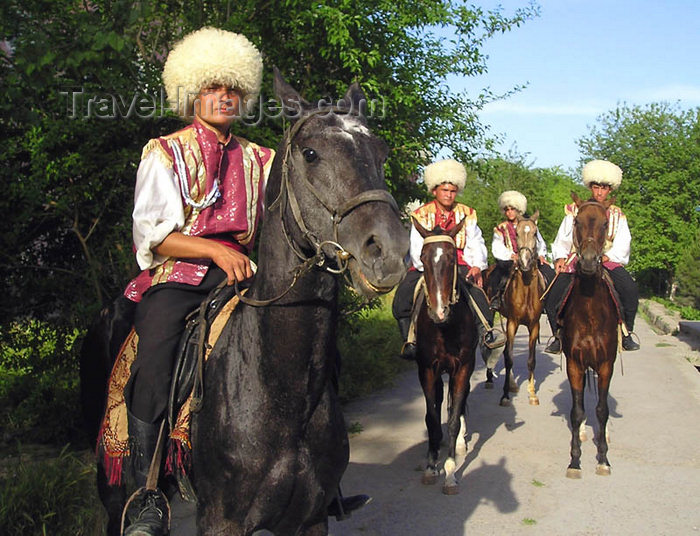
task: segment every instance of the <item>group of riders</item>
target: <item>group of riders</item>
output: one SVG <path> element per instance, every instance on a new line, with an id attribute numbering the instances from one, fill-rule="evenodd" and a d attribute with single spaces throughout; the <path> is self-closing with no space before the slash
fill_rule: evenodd
<path id="1" fill-rule="evenodd" d="M 425 228 L 432 229 L 438 225 L 446 232 L 466 218 L 467 222 L 455 238 L 460 278 L 468 280 L 468 291 L 473 299 L 481 339 L 482 356 L 490 369 L 495 364 L 492 350 L 505 344 L 505 335 L 493 325 L 494 311 L 499 311 L 504 290 L 518 256 L 516 225 L 519 218 L 527 217 L 527 199 L 518 191 L 504 191 L 497 200 L 505 219 L 494 228 L 491 250 L 496 262 L 488 278 L 488 299 L 484 287 L 482 273 L 488 267 L 486 246 L 474 209 L 456 201 L 456 197 L 464 188 L 466 181 L 466 171 L 463 164 L 449 159 L 432 163 L 425 168 L 424 183 L 435 199 L 413 211 L 410 215 Z M 573 236 L 574 220 L 577 213 L 576 203 L 565 205 L 565 214 L 552 247 L 554 269 L 546 261 L 547 246 L 538 229 L 537 234 L 537 248 L 538 268 L 544 279 L 547 289 L 543 296 L 545 308 L 553 337 L 544 352 L 556 354 L 561 353 L 560 327 L 558 317 L 574 276 L 577 256 Z M 608 223 L 601 262 L 612 281 L 617 292 L 624 324 L 621 346 L 626 351 L 639 350 L 639 345 L 632 336 L 639 298 L 637 284 L 624 266 L 629 262 L 631 236 L 625 215 L 619 207 L 611 203 L 607 209 Z M 424 239 L 412 226 L 409 252 L 411 265 L 406 276 L 397 288 L 393 304 L 393 313 L 404 341 L 401 357 L 408 360 L 415 360 L 416 350 L 415 331 L 412 324 L 416 315 L 413 306 L 416 286 L 422 275 L 423 267 L 420 257 Z M 591 198 L 600 203 L 606 201 L 609 194 L 620 186 L 623 172 L 616 164 L 602 160 L 592 160 L 582 168 L 583 184 L 591 190 Z"/>
<path id="2" fill-rule="evenodd" d="M 263 212 L 264 189 L 275 151 L 231 134 L 230 127 L 243 108 L 253 104 L 260 90 L 263 66 L 260 52 L 245 36 L 213 28 L 204 28 L 186 36 L 171 51 L 164 66 L 163 80 L 170 104 L 190 125 L 174 133 L 151 140 L 144 147 L 137 173 L 133 217 L 133 238 L 140 274 L 129 283 L 123 295 L 135 304 L 134 325 L 138 338 L 137 354 L 125 392 L 135 486 L 144 487 L 156 445 L 160 426 L 167 409 L 173 362 L 186 317 L 221 283 L 248 280 L 254 273 L 249 258 Z M 440 227 L 447 231 L 464 219 L 468 220 L 456 237 L 460 279 L 469 281 L 468 290 L 481 312 L 480 331 L 484 345 L 492 350 L 504 344 L 504 335 L 492 326 L 498 296 L 490 304 L 482 288 L 482 271 L 487 268 L 487 253 L 475 210 L 455 201 L 466 182 L 465 166 L 453 160 L 445 160 L 426 166 L 424 180 L 435 200 L 415 210 L 412 215 L 426 228 Z M 625 216 L 618 207 L 610 206 L 604 266 L 609 270 L 622 299 L 627 328 L 631 333 L 637 306 L 636 284 L 624 268 L 629 258 L 630 235 Z M 512 225 L 528 209 L 524 195 L 512 191 L 503 193 L 498 202 L 507 220 L 495 228 L 492 251 L 498 261 L 498 280 L 508 276 L 517 248 Z M 546 307 L 555 334 L 557 303 L 561 300 L 571 274 L 573 206 L 569 205 L 553 247 L 557 277 L 549 292 Z M 406 341 L 409 330 L 414 288 L 422 270 L 420 255 L 423 240 L 413 227 L 410 238 L 411 267 L 396 293 L 394 312 Z M 583 180 L 597 200 L 602 200 L 621 183 L 621 170 L 611 162 L 593 161 L 583 169 Z M 162 509 L 152 496 L 131 520 L 125 535 L 163 534 L 166 530 Z M 343 504 L 329 506 L 329 514 L 351 511 L 367 502 L 365 495 L 343 498 Z M 555 277 L 545 258 L 545 242 L 539 236 L 540 269 L 549 284 Z M 412 358 L 415 352 L 414 341 L 407 340 L 402 356 Z M 628 334 L 622 344 L 627 351 L 639 348 Z M 560 341 L 556 338 L 546 351 L 560 351 Z M 501 288 L 501 282 L 494 282 L 494 290 Z"/>

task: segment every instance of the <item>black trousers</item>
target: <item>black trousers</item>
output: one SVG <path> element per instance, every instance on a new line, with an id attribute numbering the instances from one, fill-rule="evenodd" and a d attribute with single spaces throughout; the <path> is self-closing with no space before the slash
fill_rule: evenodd
<path id="1" fill-rule="evenodd" d="M 612 270 L 608 270 L 613 282 L 615 288 L 620 298 L 624 318 L 623 319 L 629 331 L 633 331 L 639 300 L 639 293 L 637 285 L 633 278 L 625 268 L 621 266 Z M 556 280 L 545 299 L 545 307 L 550 325 L 554 334 L 556 330 L 557 315 L 567 291 L 573 280 L 574 274 L 567 274 L 561 273 Z"/>
<path id="2" fill-rule="evenodd" d="M 411 314 L 414 290 L 417 283 L 423 273 L 417 270 L 411 270 L 406 273 L 406 275 L 397 288 L 392 305 L 392 311 L 394 316 L 397 320 L 401 318 L 408 318 Z M 467 285 L 465 281 L 468 270 L 466 266 L 458 266 L 458 279 L 460 283 L 460 291 L 465 292 L 469 292 L 491 327 L 492 326 L 494 313 L 490 310 L 487 298 L 483 290 L 475 285 Z"/>
<path id="3" fill-rule="evenodd" d="M 154 286 L 144 293 L 143 297 L 136 307 L 134 325 L 139 338 L 136 359 L 132 365 L 130 378 L 125 389 L 125 401 L 130 412 L 142 421 L 153 423 L 163 417 L 167 407 L 176 349 L 185 326 L 187 315 L 198 307 L 213 289 L 226 278 L 226 274 L 217 266 L 212 264 L 200 284 L 196 286 L 180 283 L 165 283 Z"/>

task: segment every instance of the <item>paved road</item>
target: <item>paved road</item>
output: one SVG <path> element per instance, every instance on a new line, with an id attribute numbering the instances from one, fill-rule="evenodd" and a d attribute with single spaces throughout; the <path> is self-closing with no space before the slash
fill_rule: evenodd
<path id="1" fill-rule="evenodd" d="M 536 375 L 541 406 L 528 406 L 525 328 L 520 328 L 516 340 L 514 372 L 521 389 L 510 408 L 499 407 L 502 375 L 495 390 L 483 389 L 485 371 L 480 363 L 472 379 L 472 392 L 468 401 L 469 439 L 467 456 L 457 460 L 462 493 L 453 497 L 441 494 L 441 486 L 423 486 L 419 481 L 427 445 L 422 394 L 414 370 L 399 378 L 395 387 L 347 406 L 345 413 L 348 423 L 359 423 L 364 431 L 351 437 L 351 462 L 342 483 L 346 494 L 364 492 L 374 496 L 373 502 L 344 522 L 331 521 L 330 531 L 333 536 L 360 535 L 364 536 L 496 534 L 569 535 L 700 535 L 700 374 L 688 361 L 698 357 L 689 346 L 675 337 L 658 335 L 639 317 L 636 327 L 643 349 L 618 357 L 610 391 L 610 450 L 611 476 L 596 476 L 595 446 L 590 439 L 583 444 L 581 481 L 564 478 L 569 458 L 569 425 L 570 397 L 567 379 L 558 357 L 539 352 Z M 586 390 L 587 434 L 593 436 L 595 392 Z M 550 334 L 543 319 L 542 341 Z"/>

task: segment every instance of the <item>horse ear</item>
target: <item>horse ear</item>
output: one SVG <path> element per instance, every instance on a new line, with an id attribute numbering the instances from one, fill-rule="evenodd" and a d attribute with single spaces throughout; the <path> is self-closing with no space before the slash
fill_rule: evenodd
<path id="1" fill-rule="evenodd" d="M 421 236 L 424 238 L 430 235 L 430 231 L 429 231 L 422 226 L 415 216 L 411 215 L 411 217 L 414 226 Z"/>
<path id="2" fill-rule="evenodd" d="M 300 118 L 303 111 L 310 104 L 304 100 L 296 90 L 284 80 L 278 68 L 273 66 L 274 78 L 273 85 L 274 93 L 281 103 L 283 108 L 283 116 L 294 121 Z"/>
<path id="3" fill-rule="evenodd" d="M 355 112 L 359 115 L 364 116 L 367 108 L 367 100 L 364 93 L 356 81 L 348 89 L 344 97 L 338 104 L 342 107 L 349 107 L 351 111 Z"/>
<path id="4" fill-rule="evenodd" d="M 534 222 L 537 223 L 537 222 L 539 218 L 539 210 L 536 210 L 534 214 L 532 215 L 530 219 Z"/>
<path id="5" fill-rule="evenodd" d="M 579 208 L 583 202 L 583 200 L 573 191 L 571 191 L 571 195 L 572 199 Z"/>
<path id="6" fill-rule="evenodd" d="M 464 226 L 466 224 L 467 218 L 463 218 L 461 222 L 448 231 L 448 235 L 453 238 L 457 235 Z"/>

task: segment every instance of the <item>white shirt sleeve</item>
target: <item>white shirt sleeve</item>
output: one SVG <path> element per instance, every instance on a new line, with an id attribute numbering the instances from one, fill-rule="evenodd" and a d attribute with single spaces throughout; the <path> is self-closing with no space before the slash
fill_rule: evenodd
<path id="1" fill-rule="evenodd" d="M 631 241 L 631 235 L 626 217 L 622 214 L 618 221 L 618 228 L 612 244 L 609 250 L 604 253 L 612 262 L 619 263 L 623 265 L 627 265 L 629 261 Z"/>
<path id="2" fill-rule="evenodd" d="M 475 221 L 467 224 L 466 233 L 466 246 L 463 251 L 464 255 L 464 260 L 472 267 L 476 266 L 482 270 L 484 270 L 488 267 L 487 258 L 487 252 L 482 232 Z"/>
<path id="3" fill-rule="evenodd" d="M 155 267 L 163 263 L 167 258 L 156 254 L 152 249 L 158 245 L 172 232 L 181 229 L 184 224 L 184 211 L 177 177 L 172 168 L 165 165 L 153 150 L 141 162 L 138 169 L 135 191 L 133 216 L 133 239 L 136 250 L 136 256 L 139 267 L 143 270 Z"/>
<path id="4" fill-rule="evenodd" d="M 503 261 L 507 261 L 511 260 L 511 256 L 513 252 L 506 246 L 503 236 L 500 232 L 494 231 L 491 247 L 493 255 L 495 259 Z"/>
<path id="5" fill-rule="evenodd" d="M 409 252 L 412 263 L 415 268 L 420 271 L 423 271 L 423 265 L 420 259 L 420 257 L 423 245 L 423 238 L 412 223 L 410 234 L 410 243 Z"/>
<path id="6" fill-rule="evenodd" d="M 573 223 L 574 219 L 572 215 L 568 214 L 563 219 L 552 247 L 552 255 L 554 260 L 568 257 L 572 249 L 573 243 Z"/>
<path id="7" fill-rule="evenodd" d="M 547 254 L 547 245 L 540 233 L 539 229 L 537 229 L 536 239 L 537 241 L 537 256 L 546 258 Z"/>

